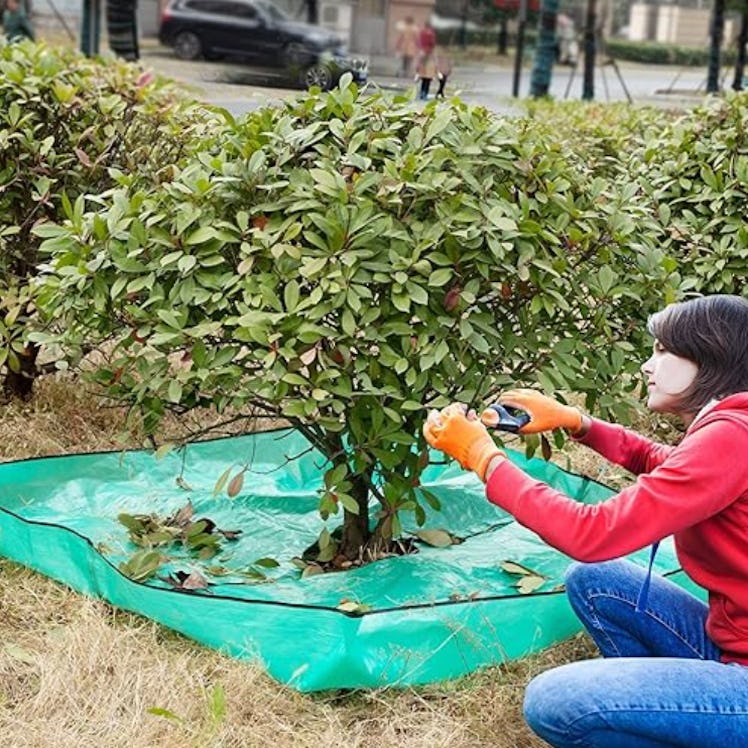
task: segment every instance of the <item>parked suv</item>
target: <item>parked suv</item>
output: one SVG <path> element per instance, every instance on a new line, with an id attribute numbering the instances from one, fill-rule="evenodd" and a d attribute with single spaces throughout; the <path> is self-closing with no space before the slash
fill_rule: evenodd
<path id="1" fill-rule="evenodd" d="M 367 80 L 367 63 L 364 59 L 349 58 L 340 39 L 322 27 L 294 21 L 285 12 L 268 0 L 171 0 L 162 14 L 159 37 L 162 44 L 173 47 L 176 55 L 181 59 L 192 60 L 200 58 L 215 59 L 222 57 L 237 57 L 255 66 L 287 74 L 304 86 L 316 85 L 329 90 L 344 72 L 351 72 L 355 81 L 361 83 Z"/>

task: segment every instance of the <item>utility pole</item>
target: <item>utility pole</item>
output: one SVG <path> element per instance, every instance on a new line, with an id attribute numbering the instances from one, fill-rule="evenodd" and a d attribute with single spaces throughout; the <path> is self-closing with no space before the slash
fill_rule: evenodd
<path id="1" fill-rule="evenodd" d="M 584 58 L 583 85 L 582 100 L 594 100 L 594 76 L 596 41 L 596 0 L 587 0 L 586 21 L 584 36 Z"/>
<path id="2" fill-rule="evenodd" d="M 518 21 L 516 46 L 515 59 L 512 94 L 515 98 L 519 97 L 521 71 L 524 48 L 524 40 L 527 17 L 527 0 L 519 0 Z"/>
<path id="3" fill-rule="evenodd" d="M 732 86 L 733 90 L 738 91 L 743 90 L 744 84 L 743 82 L 745 74 L 746 56 L 746 46 L 748 43 L 748 5 L 742 10 L 740 30 L 737 41 L 737 52 L 733 82 Z"/>
<path id="4" fill-rule="evenodd" d="M 81 27 L 81 51 L 85 56 L 92 57 L 99 54 L 100 25 L 101 21 L 101 4 L 100 0 L 83 0 Z"/>
<path id="5" fill-rule="evenodd" d="M 713 11 L 710 30 L 710 42 L 709 57 L 706 89 L 708 93 L 718 93 L 720 89 L 720 83 L 719 78 L 721 63 L 721 49 L 724 33 L 725 11 L 725 0 L 714 0 Z"/>

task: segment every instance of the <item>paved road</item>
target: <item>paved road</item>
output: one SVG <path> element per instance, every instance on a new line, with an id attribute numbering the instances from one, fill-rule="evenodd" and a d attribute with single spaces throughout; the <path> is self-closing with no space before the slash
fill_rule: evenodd
<path id="1" fill-rule="evenodd" d="M 235 115 L 245 113 L 265 104 L 279 101 L 296 94 L 298 90 L 290 89 L 284 81 L 260 75 L 239 64 L 222 62 L 188 62 L 177 60 L 169 49 L 153 44 L 142 48 L 142 63 L 160 73 L 180 81 L 193 89 L 196 97 L 225 108 Z M 629 95 L 635 103 L 672 107 L 689 106 L 703 98 L 706 71 L 665 66 L 646 66 L 621 63 L 617 65 L 597 66 L 595 78 L 595 98 L 600 101 L 626 101 Z M 521 103 L 511 97 L 513 73 L 509 66 L 473 64 L 457 66 L 448 85 L 448 93 L 458 93 L 468 102 L 481 104 L 497 112 L 514 113 L 522 110 Z M 550 94 L 557 99 L 581 99 L 583 70 L 557 66 L 554 70 Z M 370 82 L 387 90 L 406 90 L 411 83 L 387 74 L 387 64 L 379 62 L 378 69 L 372 69 Z M 530 69 L 523 69 L 521 79 L 520 92 L 523 97 L 529 93 Z"/>

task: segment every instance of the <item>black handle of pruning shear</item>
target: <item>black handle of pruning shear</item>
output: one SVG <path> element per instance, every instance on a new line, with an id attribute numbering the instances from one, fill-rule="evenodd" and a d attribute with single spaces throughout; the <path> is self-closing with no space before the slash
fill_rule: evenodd
<path id="1" fill-rule="evenodd" d="M 524 410 L 510 406 L 497 403 L 489 406 L 484 410 L 481 416 L 481 421 L 488 427 L 515 434 L 531 420 L 530 415 Z"/>

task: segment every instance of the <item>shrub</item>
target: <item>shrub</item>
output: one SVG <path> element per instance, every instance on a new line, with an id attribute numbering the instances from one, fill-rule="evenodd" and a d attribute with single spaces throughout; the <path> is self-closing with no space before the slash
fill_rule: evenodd
<path id="1" fill-rule="evenodd" d="M 576 159 L 579 169 L 587 169 L 591 175 L 612 178 L 620 177 L 628 182 L 632 167 L 631 154 L 638 152 L 671 121 L 677 117 L 674 113 L 647 107 L 633 107 L 624 103 L 615 104 L 570 101 L 556 102 L 546 99 L 527 101 L 527 116 L 536 122 L 545 142 L 563 144 L 570 159 Z"/>
<path id="2" fill-rule="evenodd" d="M 126 63 L 111 62 L 104 64 L 85 59 L 74 52 L 26 42 L 0 46 L 0 148 L 4 154 L 0 169 L 0 292 L 0 369 L 9 368 L 8 389 L 20 395 L 29 392 L 35 367 L 37 347 L 24 344 L 22 334 L 34 312 L 28 280 L 36 273 L 38 241 L 31 230 L 38 223 L 72 216 L 72 205 L 79 194 L 101 194 L 123 178 L 153 185 L 171 177 L 171 166 L 190 151 L 203 128 L 207 113 L 178 96 L 175 88 Z"/>
<path id="3" fill-rule="evenodd" d="M 606 40 L 606 51 L 608 56 L 615 59 L 650 64 L 706 67 L 708 62 L 709 50 L 707 46 L 701 47 L 692 47 L 648 41 L 642 42 L 617 39 Z M 721 52 L 721 59 L 723 64 L 732 64 L 735 60 L 735 50 L 726 46 Z"/>
<path id="4" fill-rule="evenodd" d="M 415 109 L 408 100 L 361 95 L 345 79 L 338 91 L 307 95 L 225 127 L 211 153 L 196 154 L 157 189 L 143 183 L 120 186 L 105 202 L 80 200 L 67 225 L 37 227 L 51 261 L 41 299 L 48 314 L 62 324 L 68 345 L 114 338 L 112 361 L 97 374 L 112 397 L 143 411 L 147 428 L 154 433 L 164 413 L 209 405 L 221 411 L 252 406 L 262 415 L 285 417 L 330 459 L 320 507 L 324 516 L 345 510 L 340 550 L 351 559 L 366 544 L 380 548 L 400 532 L 399 511 L 408 510 L 423 518 L 420 502 L 436 500 L 417 486 L 428 457 L 419 431 L 428 406 L 440 406 L 460 396 L 478 405 L 512 382 L 532 383 L 550 391 L 573 388 L 604 408 L 622 407 L 616 395 L 643 313 L 660 306 L 667 282 L 662 253 L 647 242 L 646 217 L 629 185 L 615 185 L 594 176 L 532 121 L 499 118 L 480 108 L 457 103 Z M 372 537 L 367 516 L 369 495 L 380 500 Z"/>
<path id="5" fill-rule="evenodd" d="M 711 100 L 666 127 L 633 156 L 644 189 L 651 199 L 654 213 L 659 217 L 660 225 L 658 241 L 671 257 L 670 262 L 682 293 L 747 293 L 748 257 L 748 228 L 745 223 L 748 197 L 748 94 L 742 93 Z"/>

